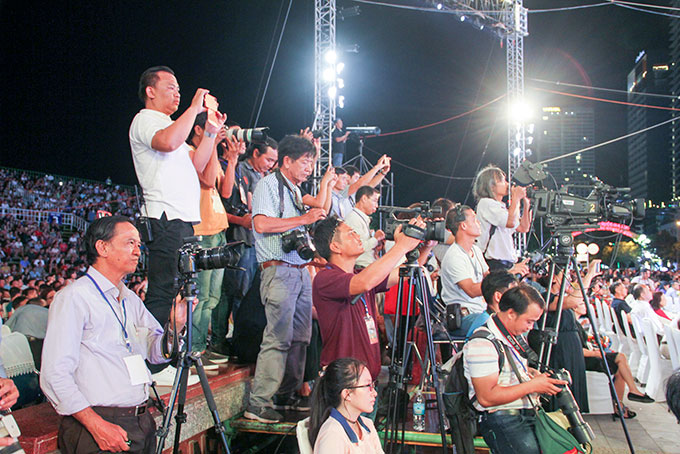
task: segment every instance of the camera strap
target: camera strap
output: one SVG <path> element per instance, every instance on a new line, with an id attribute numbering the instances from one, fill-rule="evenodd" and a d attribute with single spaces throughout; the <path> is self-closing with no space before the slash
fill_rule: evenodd
<path id="1" fill-rule="evenodd" d="M 485 256 L 490 244 L 490 242 L 493 236 L 497 229 L 497 226 L 495 225 L 491 225 L 489 232 L 489 235 L 486 246 L 483 252 L 484 257 Z"/>
<path id="2" fill-rule="evenodd" d="M 278 169 L 275 174 L 278 181 L 279 205 L 279 217 L 283 218 L 284 210 L 284 186 L 292 193 L 292 197 L 295 208 L 300 212 L 304 212 L 304 206 L 300 197 L 299 192 L 290 187 L 290 186 L 284 177 Z"/>
<path id="3" fill-rule="evenodd" d="M 531 348 L 522 336 L 517 337 L 509 333 L 508 331 L 496 314 L 492 316 L 494 322 L 505 338 L 516 351 L 524 358 L 531 362 L 538 363 L 538 356 Z"/>

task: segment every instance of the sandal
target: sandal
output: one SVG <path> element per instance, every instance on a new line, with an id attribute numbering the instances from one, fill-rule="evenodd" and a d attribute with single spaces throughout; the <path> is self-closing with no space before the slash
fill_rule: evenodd
<path id="1" fill-rule="evenodd" d="M 636 417 L 637 416 L 636 412 L 632 411 L 632 410 L 625 406 L 623 406 L 624 410 L 624 419 L 632 419 Z M 619 412 L 615 411 L 613 415 L 615 418 L 619 418 L 620 416 Z"/>

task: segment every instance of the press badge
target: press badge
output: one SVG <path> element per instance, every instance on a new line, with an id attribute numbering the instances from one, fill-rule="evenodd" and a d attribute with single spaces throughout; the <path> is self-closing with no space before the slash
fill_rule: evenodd
<path id="1" fill-rule="evenodd" d="M 149 383 L 148 369 L 147 368 L 143 358 L 140 354 L 135 354 L 123 358 L 130 378 L 131 385 L 137 385 Z"/>
<path id="2" fill-rule="evenodd" d="M 245 205 L 249 204 L 248 203 L 246 193 L 244 188 L 242 184 L 238 184 L 241 202 Z"/>
<path id="3" fill-rule="evenodd" d="M 376 328 L 375 323 L 372 317 L 370 316 L 371 315 L 363 317 L 365 321 L 370 344 L 375 344 L 379 342 L 379 341 Z"/>

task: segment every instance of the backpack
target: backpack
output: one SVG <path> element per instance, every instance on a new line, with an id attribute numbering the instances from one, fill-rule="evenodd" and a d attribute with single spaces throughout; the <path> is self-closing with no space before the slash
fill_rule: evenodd
<path id="1" fill-rule="evenodd" d="M 451 428 L 452 440 L 458 454 L 475 454 L 474 439 L 478 432 L 477 428 L 478 412 L 473 405 L 476 398 L 469 399 L 469 385 L 464 373 L 463 349 L 452 358 L 451 370 L 446 378 L 443 396 L 445 411 Z M 505 359 L 503 346 L 488 329 L 481 328 L 471 335 L 469 339 L 485 339 L 491 342 L 498 352 L 499 372 L 502 371 Z"/>

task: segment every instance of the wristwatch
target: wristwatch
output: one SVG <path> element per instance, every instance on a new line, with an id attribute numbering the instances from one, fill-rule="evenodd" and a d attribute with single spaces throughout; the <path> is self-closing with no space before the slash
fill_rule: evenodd
<path id="1" fill-rule="evenodd" d="M 203 134 L 209 138 L 214 138 L 218 135 L 216 133 L 212 133 L 207 130 L 205 130 Z"/>

